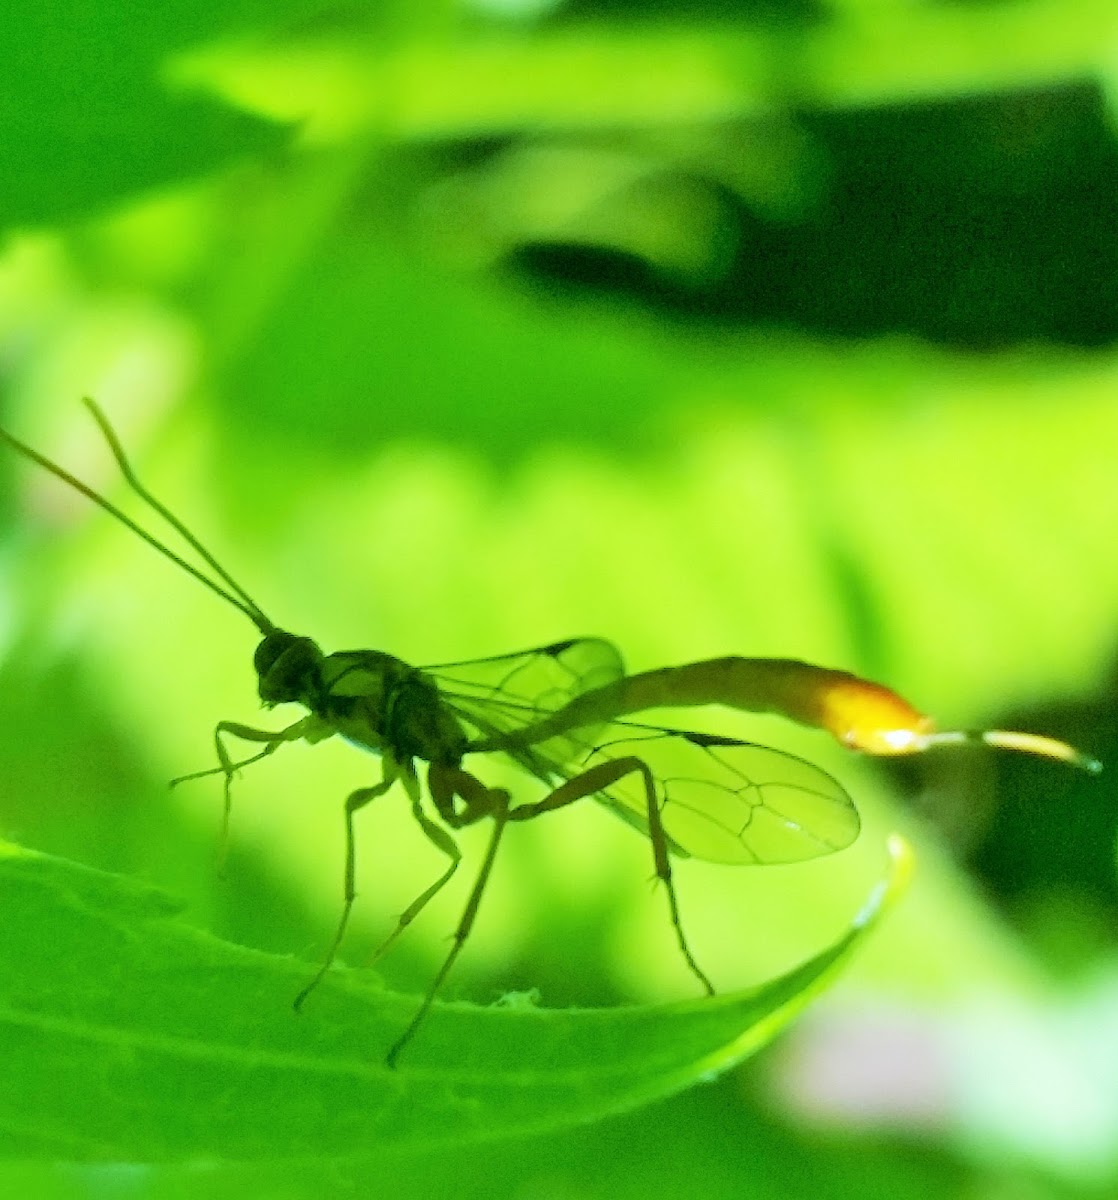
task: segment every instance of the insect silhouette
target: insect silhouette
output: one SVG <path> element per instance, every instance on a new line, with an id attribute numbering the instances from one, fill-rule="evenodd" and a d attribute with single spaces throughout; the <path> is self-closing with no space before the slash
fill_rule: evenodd
<path id="1" fill-rule="evenodd" d="M 344 802 L 345 858 L 342 911 L 324 960 L 293 1002 L 298 1010 L 326 975 L 339 952 L 356 896 L 356 814 L 399 783 L 422 834 L 448 861 L 443 873 L 407 907 L 374 958 L 381 956 L 455 874 L 462 857 L 452 832 L 488 818 L 493 822 L 488 844 L 448 952 L 413 1016 L 385 1057 L 392 1068 L 418 1029 L 470 935 L 505 829 L 592 797 L 641 831 L 650 842 L 656 876 L 663 885 L 677 945 L 690 970 L 708 994 L 715 990 L 688 947 L 672 876 L 672 855 L 742 865 L 798 862 L 838 851 L 852 844 L 861 828 L 856 808 L 840 783 L 813 763 L 777 749 L 741 740 L 621 720 L 649 709 L 713 704 L 779 716 L 826 730 L 851 749 L 877 755 L 914 754 L 935 745 L 972 741 L 1059 759 L 1095 773 L 1101 765 L 1063 743 L 1043 736 L 1005 731 L 936 731 L 932 721 L 883 685 L 796 660 L 726 657 L 627 675 L 616 647 L 599 637 L 572 638 L 512 654 L 419 668 L 379 650 L 324 652 L 315 641 L 278 627 L 187 526 L 140 482 L 110 422 L 94 401 L 85 400 L 129 488 L 179 537 L 198 562 L 191 562 L 70 472 L 0 428 L 0 441 L 82 494 L 248 619 L 262 636 L 253 659 L 263 706 L 299 704 L 306 714 L 277 731 L 221 720 L 213 731 L 218 766 L 179 777 L 173 784 L 220 774 L 224 782 L 223 844 L 228 831 L 234 774 L 296 740 L 316 743 L 336 735 L 381 758 L 380 780 L 352 792 Z M 507 789 L 487 786 L 465 763 L 469 757 L 502 754 L 547 789 L 540 800 L 516 801 Z M 261 748 L 236 760 L 227 743 L 234 740 Z"/>

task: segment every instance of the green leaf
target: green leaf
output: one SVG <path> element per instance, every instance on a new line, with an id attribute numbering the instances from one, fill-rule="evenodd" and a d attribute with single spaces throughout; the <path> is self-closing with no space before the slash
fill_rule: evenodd
<path id="1" fill-rule="evenodd" d="M 837 943 L 796 970 L 755 990 L 678 1004 L 599 1010 L 546 1011 L 524 1000 L 485 1007 L 464 1003 L 437 1003 L 395 1071 L 384 1065 L 384 1053 L 415 1011 L 416 998 L 387 993 L 364 972 L 333 971 L 299 1016 L 289 1002 L 308 974 L 306 965 L 222 942 L 178 920 L 174 901 L 135 882 L 5 844 L 0 873 L 5 915 L 0 952 L 0 1025 L 6 1081 L 0 1092 L 0 1153 L 7 1157 L 100 1161 L 246 1160 L 356 1156 L 387 1148 L 412 1149 L 557 1129 L 629 1109 L 724 1071 L 771 1038 L 824 986 L 896 894 L 910 864 L 907 847 L 895 847 L 892 872 Z"/>
<path id="2" fill-rule="evenodd" d="M 164 68 L 173 55 L 204 41 L 305 16 L 322 7 L 316 0 L 287 0 L 267 6 L 248 0 L 225 6 L 211 0 L 136 8 L 119 0 L 59 0 L 46 6 L 16 0 L 6 5 L 0 27 L 0 157 L 5 165 L 0 225 L 50 221 L 71 217 L 135 192 L 197 176 L 235 158 L 276 147 L 288 138 L 288 131 L 254 115 L 232 111 L 224 102 L 173 94 L 161 81 Z"/>

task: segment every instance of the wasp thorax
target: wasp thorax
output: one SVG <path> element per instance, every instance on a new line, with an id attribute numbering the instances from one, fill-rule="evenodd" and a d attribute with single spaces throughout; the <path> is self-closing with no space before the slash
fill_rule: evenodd
<path id="1" fill-rule="evenodd" d="M 309 638 L 295 635 L 282 630 L 273 630 L 264 637 L 254 653 L 254 666 L 258 675 L 260 699 L 266 704 L 301 702 L 309 705 L 319 690 L 323 654 L 315 642 Z"/>

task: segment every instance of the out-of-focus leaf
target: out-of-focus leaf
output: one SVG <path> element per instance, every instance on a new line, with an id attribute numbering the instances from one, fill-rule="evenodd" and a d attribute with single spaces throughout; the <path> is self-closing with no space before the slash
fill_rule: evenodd
<path id="1" fill-rule="evenodd" d="M 175 2 L 142 8 L 116 0 L 59 0 L 46 5 L 11 0 L 0 19 L 0 159 L 4 164 L 4 185 L 0 195 L 0 226 L 59 220 L 96 208 L 137 191 L 189 178 L 236 157 L 277 145 L 288 134 L 269 120 L 230 109 L 223 101 L 171 94 L 160 76 L 167 58 L 186 47 L 238 31 L 268 28 L 322 9 L 322 0 L 283 0 L 270 6 L 247 0 L 231 4 Z"/>
<path id="2" fill-rule="evenodd" d="M 180 77 L 279 120 L 308 118 L 313 138 L 330 141 L 374 126 L 392 139 L 471 138 L 519 132 L 685 126 L 771 114 L 782 106 L 838 108 L 1058 84 L 1108 70 L 1118 20 L 1108 0 L 1032 0 L 1022 3 L 947 5 L 884 4 L 830 6 L 826 18 L 785 11 L 779 32 L 761 18 L 705 21 L 673 11 L 670 21 L 645 12 L 639 21 L 575 21 L 525 37 L 499 27 L 456 39 L 443 37 L 394 44 L 317 35 L 280 45 L 217 47 L 185 60 Z"/>
<path id="3" fill-rule="evenodd" d="M 231 369 L 224 383 L 230 409 L 255 424 L 264 411 L 271 427 L 299 439 L 317 441 L 334 453 L 354 454 L 398 436 L 476 444 L 506 460 L 546 441 L 568 437 L 619 445 L 631 442 L 644 412 L 662 405 L 678 365 L 652 345 L 634 345 L 627 337 L 610 337 L 599 320 L 551 313 L 549 319 L 520 297 L 461 283 L 358 237 L 329 235 L 277 296 L 250 349 Z"/>

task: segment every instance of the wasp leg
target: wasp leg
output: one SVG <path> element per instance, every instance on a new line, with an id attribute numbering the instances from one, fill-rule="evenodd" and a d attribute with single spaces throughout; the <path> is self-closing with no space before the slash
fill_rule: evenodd
<path id="1" fill-rule="evenodd" d="M 431 764 L 428 775 L 429 790 L 440 815 L 456 829 L 470 824 L 499 808 L 507 806 L 508 794 L 504 789 L 490 789 L 462 768 L 443 764 Z M 447 884 L 460 865 L 461 853 L 456 843 L 445 830 L 430 819 L 421 809 L 419 789 L 409 789 L 413 816 L 428 839 L 452 860 L 446 872 L 409 905 L 401 915 L 395 929 L 376 951 L 369 962 L 375 962 L 384 954 L 433 897 Z M 454 797 L 461 798 L 466 807 L 460 814 L 454 814 Z"/>
<path id="2" fill-rule="evenodd" d="M 173 789 L 184 783 L 210 777 L 219 774 L 226 774 L 226 767 L 220 765 L 188 773 L 171 779 L 168 783 L 168 787 Z M 234 773 L 267 757 L 275 751 L 282 742 L 271 743 L 263 750 L 245 759 L 239 760 L 230 764 Z"/>
<path id="3" fill-rule="evenodd" d="M 428 774 L 428 785 L 432 800 L 440 816 L 452 828 L 462 828 L 507 807 L 510 797 L 506 789 L 492 789 L 460 766 L 431 763 Z M 462 807 L 456 810 L 456 800 L 461 801 Z"/>
<path id="4" fill-rule="evenodd" d="M 634 772 L 642 776 L 645 791 L 649 839 L 652 845 L 656 877 L 662 881 L 666 889 L 671 920 L 680 950 L 689 968 L 709 995 L 716 993 L 713 985 L 692 954 L 685 936 L 674 886 L 666 836 L 664 831 L 655 789 L 655 780 L 648 766 L 639 757 L 627 756 L 598 764 L 562 784 L 542 800 L 532 804 L 519 806 L 508 815 L 509 821 L 524 821 L 561 808 L 606 789 Z"/>
<path id="5" fill-rule="evenodd" d="M 326 955 L 315 975 L 294 999 L 293 1006 L 297 1012 L 326 975 L 333 963 L 344 936 L 356 895 L 356 862 L 354 816 L 358 811 L 389 790 L 399 777 L 400 767 L 386 756 L 384 776 L 379 784 L 354 791 L 347 799 L 344 806 L 346 834 L 345 849 L 344 903 L 336 930 Z"/>
<path id="6" fill-rule="evenodd" d="M 697 963 L 686 941 L 673 882 L 666 837 L 661 820 L 653 776 L 647 765 L 637 757 L 629 756 L 597 765 L 559 786 L 541 801 L 510 810 L 508 793 L 500 789 L 468 788 L 467 811 L 473 819 L 492 814 L 495 824 L 485 858 L 454 937 L 454 943 L 409 1025 L 388 1052 L 385 1065 L 395 1069 L 401 1052 L 411 1040 L 425 1017 L 471 931 L 504 829 L 511 821 L 525 821 L 562 808 L 611 786 L 635 771 L 642 776 L 645 789 L 650 840 L 652 844 L 656 875 L 664 884 L 667 892 L 671 919 L 679 947 L 689 968 L 709 994 L 714 995 L 713 985 Z M 469 823 L 465 813 L 456 818 L 459 824 Z"/>
<path id="7" fill-rule="evenodd" d="M 222 825 L 219 846 L 219 874 L 223 876 L 228 852 L 232 799 L 232 781 L 236 772 L 273 754 L 280 746 L 303 736 L 307 725 L 306 717 L 279 731 L 264 731 L 230 721 L 220 721 L 215 728 L 214 740 L 219 766 L 176 777 L 169 782 L 171 789 L 183 783 L 219 774 L 224 776 Z M 246 742 L 265 743 L 264 750 L 243 760 L 233 761 L 223 741 L 223 735 L 234 737 Z"/>
<path id="8" fill-rule="evenodd" d="M 464 945 L 472 928 L 484 890 L 491 872 L 501 838 L 509 818 L 508 794 L 500 789 L 492 789 L 490 793 L 495 807 L 491 814 L 494 818 L 494 827 L 484 859 L 453 938 L 453 945 L 408 1026 L 386 1054 L 386 1066 L 395 1069 L 401 1052 L 410 1041 L 421 1024 Z"/>
<path id="9" fill-rule="evenodd" d="M 232 803 L 231 789 L 233 777 L 239 765 L 233 762 L 223 740 L 223 735 L 250 742 L 266 743 L 264 750 L 249 760 L 254 761 L 268 756 L 286 742 L 297 740 L 302 736 L 308 720 L 303 718 L 280 731 L 263 731 L 234 722 L 222 721 L 215 727 L 214 738 L 215 746 L 224 778 L 224 797 L 222 835 L 222 858 L 224 859 L 227 846 Z"/>
<path id="10" fill-rule="evenodd" d="M 422 811 L 418 794 L 410 797 L 413 816 L 430 842 L 452 861 L 443 874 L 411 903 L 400 915 L 395 928 L 369 959 L 370 965 L 381 958 L 428 903 L 450 880 L 460 865 L 461 851 L 453 838 Z"/>

